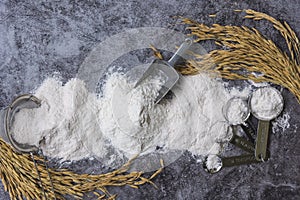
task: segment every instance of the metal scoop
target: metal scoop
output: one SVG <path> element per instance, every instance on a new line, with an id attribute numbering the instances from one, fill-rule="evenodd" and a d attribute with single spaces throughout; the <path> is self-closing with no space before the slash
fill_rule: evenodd
<path id="1" fill-rule="evenodd" d="M 253 92 L 251 97 L 249 103 L 251 107 L 252 113 L 258 120 L 259 118 L 258 126 L 256 144 L 255 152 L 255 156 L 258 161 L 264 161 L 268 158 L 268 154 L 267 150 L 268 140 L 269 130 L 270 120 L 274 119 L 275 118 L 282 112 L 284 103 L 283 98 L 279 91 L 274 88 L 270 87 L 262 87 Z M 268 92 L 273 92 L 274 94 L 273 98 L 278 100 L 279 101 L 275 107 L 274 108 L 270 108 L 271 110 L 266 109 L 264 110 L 266 114 L 262 114 L 254 109 L 252 108 L 255 106 L 256 102 L 254 102 L 253 97 L 254 95 L 258 95 L 263 94 Z M 265 102 L 267 108 L 269 108 L 269 100 Z"/>
<path id="2" fill-rule="evenodd" d="M 157 59 L 153 61 L 153 62 L 147 69 L 142 76 L 137 82 L 134 87 L 136 87 L 140 85 L 147 79 L 156 79 L 158 78 L 163 82 L 161 88 L 158 92 L 158 95 L 155 100 L 155 104 L 157 104 L 172 88 L 176 83 L 179 79 L 179 75 L 178 73 L 174 68 L 175 65 L 181 58 L 193 43 L 193 41 L 191 38 L 187 38 L 181 45 L 172 57 L 167 61 L 165 61 Z"/>

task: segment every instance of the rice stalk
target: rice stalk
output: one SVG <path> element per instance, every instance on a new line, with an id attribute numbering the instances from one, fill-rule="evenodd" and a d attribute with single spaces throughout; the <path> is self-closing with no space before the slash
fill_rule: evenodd
<path id="1" fill-rule="evenodd" d="M 239 79 L 246 80 L 251 80 L 255 82 L 270 82 L 284 87 L 288 89 L 296 96 L 300 104 L 300 77 L 299 54 L 300 45 L 299 40 L 295 33 L 286 22 L 282 23 L 266 14 L 250 10 L 245 10 L 246 15 L 245 18 L 256 20 L 260 20 L 265 19 L 272 23 L 274 27 L 278 30 L 285 39 L 289 50 L 289 55 L 276 46 L 274 42 L 266 38 L 256 29 L 243 26 L 233 26 L 214 24 L 210 26 L 186 18 L 182 18 L 182 22 L 187 25 L 191 35 L 196 37 L 195 42 L 207 40 L 213 40 L 219 46 L 223 47 L 223 49 L 213 50 L 207 54 L 203 55 L 195 55 L 195 59 L 189 60 L 185 66 L 178 67 L 178 70 L 185 75 L 191 75 L 199 73 L 203 71 L 210 72 L 218 72 L 223 78 L 233 80 Z"/>
<path id="2" fill-rule="evenodd" d="M 143 172 L 127 172 L 133 160 L 131 160 L 120 168 L 108 173 L 95 175 L 87 174 L 78 174 L 66 169 L 48 169 L 53 183 L 55 194 L 52 191 L 51 183 L 48 177 L 48 173 L 41 157 L 35 156 L 35 158 L 38 163 L 38 169 L 41 175 L 41 179 L 48 199 L 54 199 L 54 195 L 58 199 L 64 199 L 64 195 L 70 195 L 77 199 L 81 199 L 85 193 L 95 191 L 101 191 L 97 197 L 99 199 L 115 199 L 117 195 L 111 195 L 106 188 L 108 186 L 125 186 L 125 185 L 136 188 L 146 183 L 149 183 L 155 186 L 155 185 L 151 180 L 162 171 L 163 166 L 155 172 L 148 178 L 143 177 Z M 0 177 L 5 189 L 9 194 L 11 199 L 43 199 L 43 193 L 38 180 L 38 175 L 34 167 L 34 164 L 29 154 L 21 154 L 17 152 L 0 138 Z"/>

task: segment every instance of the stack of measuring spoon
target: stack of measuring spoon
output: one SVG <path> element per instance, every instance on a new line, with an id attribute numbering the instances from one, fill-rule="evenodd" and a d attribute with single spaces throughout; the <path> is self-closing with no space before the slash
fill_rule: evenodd
<path id="1" fill-rule="evenodd" d="M 221 157 L 217 155 L 210 155 L 206 157 L 203 163 L 203 166 L 206 171 L 210 173 L 214 173 L 219 172 L 222 168 L 243 165 L 265 162 L 270 158 L 270 153 L 268 150 L 268 144 L 270 121 L 279 116 L 283 109 L 284 103 L 283 97 L 278 90 L 272 87 L 261 87 L 252 92 L 249 98 L 245 99 L 238 97 L 231 98 L 226 104 L 223 109 L 223 113 L 225 118 L 229 124 L 230 137 L 229 142 L 235 146 L 243 150 L 244 154 L 236 156 L 226 157 Z M 252 123 L 248 120 L 250 115 L 253 115 L 258 121 L 258 126 L 256 132 Z M 247 139 L 237 134 L 239 128 L 241 128 L 247 137 Z"/>

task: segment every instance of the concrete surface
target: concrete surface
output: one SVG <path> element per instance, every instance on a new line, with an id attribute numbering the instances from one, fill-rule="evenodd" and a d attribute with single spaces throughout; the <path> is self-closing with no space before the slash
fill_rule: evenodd
<path id="1" fill-rule="evenodd" d="M 164 1 L 160 0 L 144 1 L 73 1 L 51 2 L 30 0 L 26 1 L 14 0 L 10 1 L 0 0 L 0 108 L 5 107 L 17 95 L 31 91 L 47 77 L 59 72 L 64 80 L 74 77 L 82 61 L 96 45 L 110 36 L 129 28 L 144 27 L 169 27 L 174 21 L 170 16 L 179 15 L 192 18 L 201 22 L 227 24 L 255 26 L 282 48 L 286 50 L 285 43 L 278 33 L 267 22 L 254 22 L 242 19 L 240 15 L 234 14 L 232 10 L 248 8 L 264 12 L 278 19 L 287 21 L 299 36 L 300 30 L 300 19 L 299 15 L 300 5 L 300 0 L 270 0 L 247 0 L 243 1 L 235 0 L 207 0 Z M 244 166 L 225 169 L 214 175 L 207 174 L 202 168 L 201 164 L 187 152 L 174 163 L 168 166 L 154 181 L 158 189 L 150 185 L 143 186 L 138 190 L 127 187 L 109 188 L 109 192 L 119 194 L 119 199 L 273 199 L 300 199 L 300 142 L 298 125 L 300 121 L 300 107 L 295 98 L 291 93 L 284 89 L 283 93 L 286 103 L 284 113 L 290 113 L 290 127 L 271 134 L 270 145 L 271 159 L 265 163 L 248 166 Z M 79 172 L 89 172 L 96 168 L 101 171 L 97 162 L 81 161 L 69 167 Z M 0 200 L 10 199 L 0 185 Z M 211 14 L 217 14 L 216 18 L 212 19 L 207 16 Z M 94 199 L 94 197 L 87 195 L 84 199 Z M 182 26 L 174 27 L 182 31 Z"/>

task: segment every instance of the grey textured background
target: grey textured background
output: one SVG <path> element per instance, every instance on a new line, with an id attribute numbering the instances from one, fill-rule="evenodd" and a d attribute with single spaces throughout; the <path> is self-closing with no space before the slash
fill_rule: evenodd
<path id="1" fill-rule="evenodd" d="M 287 21 L 299 36 L 300 31 L 299 0 L 247 0 L 243 1 L 235 0 L 225 0 L 221 1 L 209 0 L 162 1 L 157 0 L 140 2 L 136 1 L 55 1 L 50 2 L 33 0 L 23 1 L 0 1 L 0 108 L 5 107 L 15 97 L 20 94 L 31 91 L 36 87 L 47 77 L 59 72 L 64 80 L 74 77 L 82 61 L 97 44 L 110 36 L 129 28 L 156 26 L 157 27 L 169 27 L 174 21 L 170 16 L 179 15 L 192 18 L 200 22 L 254 26 L 261 31 L 283 49 L 286 50 L 285 43 L 278 33 L 266 22 L 254 22 L 242 19 L 240 15 L 234 14 L 231 10 L 249 8 L 264 12 L 278 19 Z M 202 169 L 202 165 L 187 152 L 174 163 L 165 168 L 163 172 L 154 180 L 159 190 L 150 185 L 143 186 L 138 190 L 127 187 L 109 188 L 109 192 L 119 194 L 119 199 L 300 199 L 300 143 L 298 126 L 300 119 L 300 107 L 294 96 L 284 89 L 285 105 L 284 113 L 290 113 L 290 127 L 284 131 L 277 132 L 271 135 L 270 142 L 271 159 L 267 163 L 225 169 L 215 175 L 209 175 Z M 79 172 L 101 171 L 106 169 L 102 169 L 97 162 L 82 161 L 69 166 Z M 10 199 L 0 185 L 0 200 Z M 217 17 L 212 19 L 207 16 L 216 13 Z M 86 199 L 95 199 L 87 194 Z M 138 57 L 129 59 L 143 59 Z M 179 26 L 174 28 L 183 29 Z"/>

